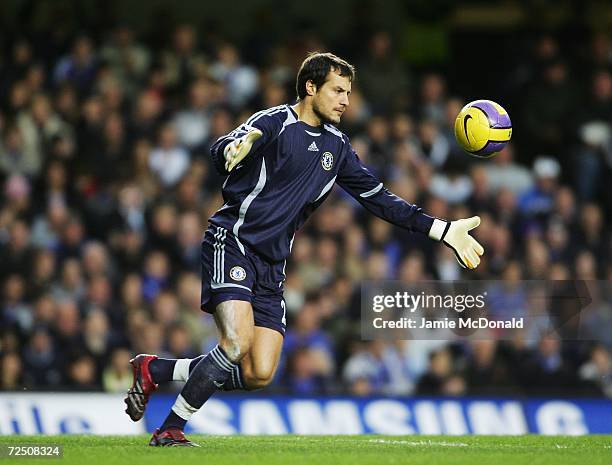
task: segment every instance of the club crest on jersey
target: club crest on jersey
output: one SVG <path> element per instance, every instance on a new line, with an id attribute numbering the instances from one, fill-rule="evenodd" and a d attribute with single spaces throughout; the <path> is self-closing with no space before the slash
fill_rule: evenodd
<path id="1" fill-rule="evenodd" d="M 237 281 L 241 281 L 245 279 L 246 277 L 246 272 L 243 267 L 237 266 L 235 266 L 231 268 L 230 272 L 230 276 L 232 280 Z"/>
<path id="2" fill-rule="evenodd" d="M 333 156 L 331 152 L 325 152 L 322 154 L 321 161 L 322 167 L 327 171 L 331 170 L 334 161 Z"/>

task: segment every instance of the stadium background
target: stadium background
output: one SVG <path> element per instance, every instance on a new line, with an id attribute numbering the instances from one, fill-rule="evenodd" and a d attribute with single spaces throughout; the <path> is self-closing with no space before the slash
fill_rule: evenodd
<path id="1" fill-rule="evenodd" d="M 208 146 L 258 109 L 293 101 L 296 69 L 309 50 L 330 50 L 346 58 L 358 67 L 350 107 L 340 126 L 362 158 L 391 190 L 440 217 L 456 218 L 479 214 L 484 222 L 475 234 L 488 253 L 476 272 L 463 273 L 448 250 L 368 215 L 339 189 L 320 209 L 297 236 L 287 268 L 286 295 L 289 325 L 280 369 L 273 385 L 258 395 L 445 396 L 539 396 L 604 398 L 612 396 L 612 332 L 593 322 L 593 342 L 561 341 L 555 337 L 504 343 L 489 341 L 448 345 L 444 341 L 360 342 L 358 289 L 361 280 L 478 279 L 612 279 L 610 253 L 612 78 L 612 41 L 608 33 L 612 11 L 604 3 L 548 2 L 383 2 L 248 2 L 233 10 L 219 2 L 3 2 L 0 8 L 0 287 L 0 391 L 124 392 L 132 382 L 128 362 L 132 353 L 147 352 L 173 357 L 194 357 L 215 344 L 213 321 L 199 310 L 199 252 L 207 217 L 221 205 L 219 178 L 208 159 Z M 452 121 L 463 103 L 485 97 L 504 104 L 514 123 L 513 143 L 493 160 L 475 161 L 459 151 L 452 135 Z M 610 321 L 612 310 L 608 303 L 601 313 Z"/>

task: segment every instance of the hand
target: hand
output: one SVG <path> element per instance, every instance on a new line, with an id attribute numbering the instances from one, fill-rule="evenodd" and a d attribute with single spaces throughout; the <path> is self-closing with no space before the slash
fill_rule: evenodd
<path id="1" fill-rule="evenodd" d="M 468 232 L 478 226 L 481 220 L 477 215 L 471 218 L 448 222 L 436 219 L 429 233 L 430 237 L 441 241 L 447 246 L 453 250 L 460 265 L 465 268 L 474 269 L 480 264 L 480 258 L 484 253 L 484 249 Z"/>
<path id="2" fill-rule="evenodd" d="M 253 128 L 245 135 L 229 143 L 224 149 L 225 167 L 228 172 L 231 172 L 233 168 L 243 160 L 249 153 L 254 142 L 264 135 L 260 130 Z"/>

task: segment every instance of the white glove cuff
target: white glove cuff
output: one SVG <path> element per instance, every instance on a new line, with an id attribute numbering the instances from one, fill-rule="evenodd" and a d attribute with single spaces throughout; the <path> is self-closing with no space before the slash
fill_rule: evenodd
<path id="1" fill-rule="evenodd" d="M 447 226 L 447 222 L 436 218 L 434 221 L 428 234 L 430 238 L 436 241 L 440 241 L 441 240 Z"/>

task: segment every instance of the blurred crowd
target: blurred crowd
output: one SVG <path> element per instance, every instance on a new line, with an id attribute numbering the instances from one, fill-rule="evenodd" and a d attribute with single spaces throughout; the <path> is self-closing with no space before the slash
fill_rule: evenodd
<path id="1" fill-rule="evenodd" d="M 274 46 L 259 63 L 242 59 L 241 48 L 229 42 L 202 43 L 194 26 L 179 25 L 161 48 L 144 42 L 127 26 L 117 26 L 93 37 L 15 37 L 0 52 L 0 390 L 101 390 L 120 393 L 131 385 L 130 356 L 141 352 L 176 358 L 195 357 L 215 345 L 216 335 L 212 318 L 200 311 L 200 244 L 209 217 L 221 204 L 222 178 L 213 170 L 208 151 L 211 143 L 260 109 L 294 101 L 296 68 L 309 50 L 327 50 L 327 45 L 311 37 Z M 398 57 L 389 34 L 372 33 L 366 48 L 345 55 L 358 67 L 350 105 L 341 124 L 362 159 L 394 193 L 423 207 L 430 215 L 451 219 L 480 214 L 483 223 L 474 233 L 487 252 L 477 271 L 463 272 L 447 248 L 366 214 L 355 201 L 338 188 L 296 237 L 284 287 L 289 318 L 283 357 L 274 385 L 267 390 L 305 395 L 336 393 L 400 395 L 537 394 L 612 396 L 612 332 L 594 324 L 592 341 L 565 341 L 551 333 L 534 340 L 450 342 L 442 341 L 361 342 L 359 331 L 361 280 L 488 279 L 612 280 L 610 227 L 612 150 L 612 42 L 608 36 L 595 34 L 584 57 L 567 58 L 553 35 L 531 40 L 502 86 L 515 127 L 515 142 L 494 158 L 480 162 L 459 151 L 451 132 L 456 114 L 466 102 L 439 71 L 412 69 Z M 605 300 L 598 312 L 611 328 L 612 308 Z"/>

